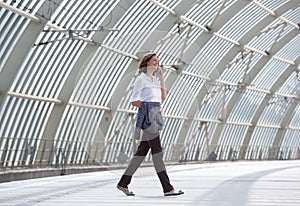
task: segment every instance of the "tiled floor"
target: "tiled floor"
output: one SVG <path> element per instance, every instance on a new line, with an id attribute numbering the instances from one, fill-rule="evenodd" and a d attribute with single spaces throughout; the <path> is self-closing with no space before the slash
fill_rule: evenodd
<path id="1" fill-rule="evenodd" d="M 0 206 L 8 205 L 63 206 L 90 206 L 88 205 L 115 206 L 119 205 L 126 206 L 145 206 L 149 205 L 154 206 L 165 205 L 163 206 L 186 205 L 193 206 L 197 205 L 208 206 L 248 206 L 252 205 L 277 206 L 300 206 L 300 161 L 271 161 L 249 162 L 228 162 L 184 165 L 168 166 L 168 172 L 172 183 L 176 188 L 184 190 L 185 194 L 180 196 L 172 197 L 164 197 L 157 177 L 154 168 L 150 167 L 144 168 L 139 168 L 131 183 L 130 188 L 135 192 L 136 196 L 132 197 L 128 197 L 116 189 L 116 184 L 122 174 L 123 170 L 116 170 L 45 178 L 4 183 L 0 184 Z"/>

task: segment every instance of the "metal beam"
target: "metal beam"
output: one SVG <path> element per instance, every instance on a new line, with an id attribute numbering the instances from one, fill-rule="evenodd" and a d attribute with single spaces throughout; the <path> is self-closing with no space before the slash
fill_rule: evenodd
<path id="1" fill-rule="evenodd" d="M 163 4 L 155 0 L 148 0 L 151 2 L 157 5 L 171 14 L 175 16 L 177 15 L 175 11 L 169 8 Z"/>
<path id="2" fill-rule="evenodd" d="M 256 0 L 252 0 L 252 2 L 265 11 L 271 15 L 279 19 L 280 19 L 293 27 L 297 29 L 300 29 L 299 24 L 293 22 L 287 19 L 276 12 L 273 11 L 265 6 L 261 3 Z M 294 3 L 294 7 L 295 6 L 299 5 L 299 2 L 295 1 L 291 3 Z"/>
<path id="3" fill-rule="evenodd" d="M 2 1 L 0 1 L 0 7 L 1 7 L 14 13 L 24 17 L 31 20 L 32 21 L 36 23 L 41 23 L 40 19 L 37 17 L 29 13 L 17 8 L 10 5 Z"/>
<path id="4" fill-rule="evenodd" d="M 77 78 L 80 72 L 82 67 L 86 62 L 89 57 L 97 51 L 98 47 L 96 47 L 92 44 L 88 44 L 83 51 L 78 59 L 76 64 L 67 78 L 58 97 L 60 99 L 64 102 L 76 106 L 94 108 L 96 107 L 99 108 L 99 106 L 92 105 L 87 105 L 79 103 L 71 102 L 70 99 L 76 85 Z M 55 105 L 51 113 L 45 128 L 42 138 L 43 140 L 47 140 L 47 142 L 53 142 L 65 109 L 68 104 L 62 105 Z M 121 1 L 114 7 L 112 12 L 115 16 L 110 23 L 111 25 L 115 25 L 121 16 L 124 14 L 134 1 L 135 0 L 130 0 L 126 1 Z M 97 41 L 103 41 L 108 34 L 101 32 L 94 34 L 93 39 L 97 39 Z M 45 161 L 51 161 L 50 153 L 48 153 L 43 157 Z M 100 106 L 105 111 L 110 113 L 110 108 Z M 97 138 L 101 138 L 99 135 L 94 141 L 104 141 Z M 46 148 L 51 148 L 50 143 Z M 106 132 L 105 128 L 101 128 Z M 108 19 L 111 17 L 105 17 Z"/>
<path id="5" fill-rule="evenodd" d="M 19 38 L 13 41 L 17 41 L 12 50 L 11 54 L 5 63 L 1 72 L 0 79 L 0 90 L 2 91 L 3 95 L 0 96 L 0 108 L 2 108 L 5 100 L 8 96 L 13 96 L 28 99 L 32 99 L 40 101 L 45 101 L 52 102 L 57 104 L 61 104 L 61 101 L 59 99 L 55 99 L 42 97 L 37 97 L 32 95 L 22 94 L 12 91 L 10 91 L 12 84 L 20 69 L 23 62 L 26 58 L 31 49 L 34 42 L 46 24 L 46 23 L 40 20 L 40 19 L 33 15 L 11 6 L 4 2 L 0 2 L 1 6 L 13 12 L 17 15 L 22 16 L 26 18 L 20 20 L 17 24 L 22 24 L 25 28 L 22 34 Z M 58 5 L 63 1 L 61 0 L 56 0 L 56 4 L 51 8 L 52 13 L 56 10 Z M 37 12 L 41 11 L 44 9 L 49 7 L 46 0 L 41 6 Z M 8 154 L 1 154 L 10 156 L 13 150 L 13 149 L 8 148 Z M 20 165 L 22 160 L 19 158 Z M 21 153 L 20 158 L 24 155 Z M 0 159 L 4 159 L 1 156 Z"/>
<path id="6" fill-rule="evenodd" d="M 261 53 L 264 57 L 255 65 L 253 67 L 258 69 L 251 69 L 251 73 L 248 75 L 252 76 L 256 76 L 257 75 L 261 67 L 265 65 L 272 57 L 273 56 L 268 56 L 266 53 L 250 47 L 246 46 L 242 45 L 245 44 L 261 31 L 266 24 L 267 23 L 272 21 L 273 19 L 267 16 L 258 23 L 252 30 L 254 32 L 250 32 L 244 35 L 239 42 L 244 42 L 241 46 L 257 53 Z M 219 124 L 214 132 L 213 137 L 212 144 L 217 144 L 219 140 L 219 138 L 223 128 L 223 124 Z M 227 112 L 230 113 L 239 97 L 240 96 L 236 93 L 231 99 L 229 103 L 227 105 Z M 219 65 L 217 65 L 218 70 L 221 71 L 225 68 L 228 62 L 224 61 L 223 62 L 221 61 Z M 290 9 L 294 4 L 291 3 L 289 8 L 286 4 L 282 6 L 286 9 L 284 11 L 280 8 L 277 9 L 282 13 L 283 13 Z M 253 87 L 248 86 L 247 89 L 255 89 L 256 91 L 263 92 L 263 91 L 258 90 Z M 273 52 L 276 52 L 275 49 L 279 49 L 274 46 L 273 48 Z M 253 121 L 255 122 L 250 122 L 254 125 L 258 124 L 256 123 L 258 122 Z M 250 143 L 246 140 L 243 145 Z M 265 92 L 267 94 L 272 92 L 271 91 L 265 91 Z M 233 50 L 228 52 L 234 52 L 235 50 L 236 49 L 231 49 Z M 250 85 L 250 83 L 246 82 L 246 84 Z M 259 114 L 258 112 L 259 110 L 258 109 L 257 114 Z M 285 40 L 281 40 L 279 41 L 283 41 Z M 227 59 L 226 57 L 223 59 Z M 253 73 L 253 72 L 257 72 L 257 73 Z M 293 64 L 290 65 L 294 65 L 294 62 Z M 287 41 L 290 39 L 286 40 Z"/>

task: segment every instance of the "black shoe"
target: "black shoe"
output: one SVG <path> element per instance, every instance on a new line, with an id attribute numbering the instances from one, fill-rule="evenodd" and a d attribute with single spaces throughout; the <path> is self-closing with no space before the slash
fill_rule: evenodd
<path id="1" fill-rule="evenodd" d="M 163 196 L 174 196 L 184 194 L 184 192 L 180 190 L 176 191 L 178 190 L 172 190 L 163 194 L 165 195 Z"/>
<path id="2" fill-rule="evenodd" d="M 122 187 L 118 185 L 117 184 L 117 188 L 122 191 L 122 192 L 128 196 L 135 196 L 135 194 L 131 191 L 128 190 L 130 189 Z"/>

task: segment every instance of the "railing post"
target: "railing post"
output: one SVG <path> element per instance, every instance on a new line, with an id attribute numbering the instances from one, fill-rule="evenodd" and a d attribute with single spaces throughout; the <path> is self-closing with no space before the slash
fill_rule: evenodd
<path id="1" fill-rule="evenodd" d="M 56 159 L 55 168 L 59 168 L 61 165 L 62 170 L 61 173 L 61 175 L 65 175 L 66 173 L 66 159 L 65 152 L 63 148 L 58 148 L 58 154 L 56 155 Z M 60 158 L 61 156 L 61 160 L 60 162 Z"/>

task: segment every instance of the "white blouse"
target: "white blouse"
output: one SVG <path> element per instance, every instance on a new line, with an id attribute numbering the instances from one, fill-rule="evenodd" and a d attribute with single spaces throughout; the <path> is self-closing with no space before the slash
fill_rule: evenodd
<path id="1" fill-rule="evenodd" d="M 153 102 L 160 102 L 160 104 L 162 100 L 161 97 L 161 88 L 160 83 L 156 76 L 153 76 L 152 80 L 144 73 L 142 72 L 136 79 L 135 81 L 133 90 L 130 102 L 138 101 Z"/>

